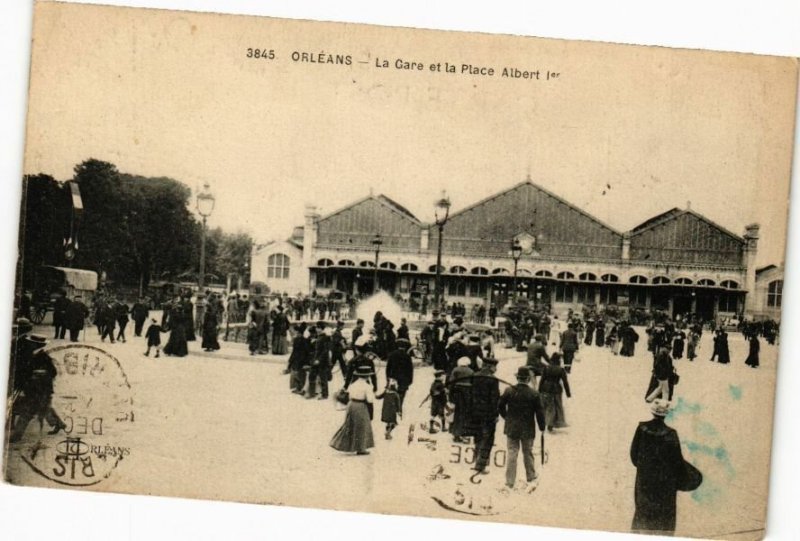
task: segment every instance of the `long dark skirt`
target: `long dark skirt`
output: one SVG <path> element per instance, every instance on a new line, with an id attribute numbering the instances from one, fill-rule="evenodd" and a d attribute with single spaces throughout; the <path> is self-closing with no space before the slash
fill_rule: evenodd
<path id="1" fill-rule="evenodd" d="M 605 344 L 605 332 L 603 328 L 602 327 L 598 327 L 595 332 L 595 337 L 596 339 L 595 344 L 599 347 L 603 347 Z"/>
<path id="2" fill-rule="evenodd" d="M 353 452 L 362 451 L 374 447 L 374 441 L 372 427 L 366 402 L 350 401 L 348 405 L 345 419 L 343 424 L 336 433 L 330 443 L 330 446 L 339 451 L 346 452 Z"/>
<path id="3" fill-rule="evenodd" d="M 449 430 L 452 435 L 458 437 L 466 436 L 469 411 L 469 388 L 463 386 L 453 385 L 451 399 L 454 405 L 453 420 Z"/>
<path id="4" fill-rule="evenodd" d="M 547 393 L 540 393 L 545 407 L 545 425 L 549 428 L 564 428 L 568 426 L 566 422 L 562 399 L 562 393 L 555 394 Z"/>
<path id="5" fill-rule="evenodd" d="M 218 329 L 215 325 L 214 327 L 208 327 L 204 328 L 203 332 L 202 341 L 202 348 L 205 350 L 219 350 L 220 346 L 218 340 Z"/>
<path id="6" fill-rule="evenodd" d="M 759 354 L 756 352 L 750 352 L 745 362 L 745 364 L 753 367 L 758 367 L 760 363 L 759 362 Z"/>
<path id="7" fill-rule="evenodd" d="M 272 353 L 276 355 L 283 355 L 287 353 L 287 341 L 285 335 L 286 334 L 276 333 L 273 332 L 272 339 Z"/>
<path id="8" fill-rule="evenodd" d="M 188 349 L 186 335 L 183 325 L 176 325 L 170 333 L 168 341 L 163 350 L 166 355 L 182 357 L 188 355 Z"/>

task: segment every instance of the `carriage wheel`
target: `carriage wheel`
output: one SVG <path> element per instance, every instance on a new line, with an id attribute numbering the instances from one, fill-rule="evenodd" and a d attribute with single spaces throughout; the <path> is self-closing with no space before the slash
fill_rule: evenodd
<path id="1" fill-rule="evenodd" d="M 36 324 L 42 323 L 45 317 L 46 312 L 46 308 L 36 308 L 32 315 L 32 322 Z"/>

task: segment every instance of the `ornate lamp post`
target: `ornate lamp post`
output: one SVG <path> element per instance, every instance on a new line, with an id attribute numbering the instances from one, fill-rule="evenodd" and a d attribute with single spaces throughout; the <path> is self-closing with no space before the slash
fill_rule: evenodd
<path id="1" fill-rule="evenodd" d="M 435 203 L 435 224 L 438 228 L 438 245 L 435 283 L 434 300 L 434 305 L 436 309 L 440 309 L 441 289 L 442 244 L 444 227 L 449 217 L 449 210 L 451 206 L 450 199 L 446 196 L 446 192 L 442 191 L 442 197 Z"/>
<path id="2" fill-rule="evenodd" d="M 204 312 L 205 302 L 204 297 L 205 263 L 206 234 L 207 226 L 207 219 L 213 211 L 215 204 L 215 198 L 211 192 L 208 182 L 203 184 L 203 189 L 196 195 L 196 208 L 202 219 L 201 247 L 200 256 L 200 266 L 198 278 L 198 289 L 196 309 L 197 316 L 195 322 L 197 328 L 201 328 Z"/>
<path id="3" fill-rule="evenodd" d="M 512 288 L 513 286 L 513 300 L 515 304 L 518 297 L 517 283 L 518 263 L 523 251 L 523 248 L 520 243 L 518 239 L 512 239 L 510 254 L 514 261 L 514 266 Z"/>
<path id="4" fill-rule="evenodd" d="M 378 274 L 379 256 L 381 247 L 383 243 L 381 236 L 378 232 L 373 239 L 372 244 L 375 250 L 375 256 L 373 278 L 373 295 L 379 290 L 378 279 Z"/>

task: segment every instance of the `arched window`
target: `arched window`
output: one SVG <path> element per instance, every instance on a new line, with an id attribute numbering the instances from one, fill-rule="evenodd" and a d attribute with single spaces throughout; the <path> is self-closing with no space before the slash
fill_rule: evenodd
<path id="1" fill-rule="evenodd" d="M 536 278 L 537 277 L 552 278 L 553 274 L 550 271 L 546 270 L 540 270 L 535 273 Z"/>
<path id="2" fill-rule="evenodd" d="M 343 260 L 340 260 L 338 264 L 340 266 L 348 267 L 352 267 L 356 265 L 355 264 L 352 260 L 348 260 L 347 259 Z"/>
<path id="3" fill-rule="evenodd" d="M 658 276 L 653 279 L 653 284 L 658 285 L 670 284 L 670 280 L 668 277 L 662 276 Z"/>
<path id="4" fill-rule="evenodd" d="M 367 261 L 363 261 L 358 265 L 361 267 L 370 268 L 374 268 L 375 265 L 373 261 L 365 260 Z"/>
<path id="5" fill-rule="evenodd" d="M 781 307 L 782 297 L 782 292 L 783 280 L 776 280 L 769 283 L 768 286 L 767 305 L 770 307 Z"/>
<path id="6" fill-rule="evenodd" d="M 564 271 L 557 274 L 557 278 L 561 280 L 574 280 L 575 277 L 573 273 L 566 271 Z"/>
<path id="7" fill-rule="evenodd" d="M 613 274 L 605 274 L 601 276 L 601 281 L 609 283 L 616 283 L 619 281 L 619 277 Z"/>
<path id="8" fill-rule="evenodd" d="M 268 261 L 267 278 L 289 279 L 290 262 L 290 257 L 281 253 L 273 254 L 268 257 Z"/>
<path id="9" fill-rule="evenodd" d="M 518 275 L 519 276 L 531 276 L 531 271 L 527 269 L 518 269 L 517 273 Z"/>
<path id="10" fill-rule="evenodd" d="M 466 274 L 467 270 L 465 267 L 461 266 L 454 266 L 450 268 L 450 273 L 455 274 Z"/>
<path id="11" fill-rule="evenodd" d="M 737 282 L 730 280 L 726 280 L 721 282 L 721 287 L 729 289 L 738 289 L 739 285 Z"/>
<path id="12" fill-rule="evenodd" d="M 684 285 L 690 285 L 692 284 L 692 280 L 688 278 L 683 277 L 675 279 L 675 284 Z"/>
<path id="13" fill-rule="evenodd" d="M 597 281 L 597 277 L 595 274 L 586 272 L 588 273 L 583 273 L 579 275 L 579 280 L 582 281 Z"/>
<path id="14" fill-rule="evenodd" d="M 710 279 L 704 278 L 705 279 L 700 279 L 697 283 L 698 286 L 712 287 L 716 285 L 714 281 Z"/>
<path id="15" fill-rule="evenodd" d="M 401 266 L 401 270 L 407 272 L 416 272 L 418 269 L 417 265 L 416 265 L 412 263 L 406 263 Z"/>
<path id="16" fill-rule="evenodd" d="M 333 261 L 327 258 L 323 259 L 319 259 L 317 263 L 317 266 L 322 267 L 329 267 L 334 265 Z"/>
<path id="17" fill-rule="evenodd" d="M 635 275 L 630 277 L 629 282 L 635 284 L 646 284 L 648 283 L 648 279 L 644 276 L 640 275 Z"/>
<path id="18" fill-rule="evenodd" d="M 507 275 L 511 273 L 507 270 L 509 269 L 501 268 L 497 268 L 492 271 L 493 276 L 494 275 Z"/>
<path id="19" fill-rule="evenodd" d="M 487 269 L 483 267 L 475 267 L 471 269 L 470 273 L 474 275 L 488 275 L 489 273 L 488 269 Z"/>
<path id="20" fill-rule="evenodd" d="M 436 265 L 432 265 L 428 267 L 428 272 L 432 273 L 436 273 L 437 271 L 437 267 Z M 445 268 L 442 266 L 439 267 L 441 273 L 445 272 Z"/>
<path id="21" fill-rule="evenodd" d="M 379 268 L 383 269 L 392 270 L 396 270 L 397 268 L 396 264 L 392 262 L 384 262 L 379 264 Z"/>

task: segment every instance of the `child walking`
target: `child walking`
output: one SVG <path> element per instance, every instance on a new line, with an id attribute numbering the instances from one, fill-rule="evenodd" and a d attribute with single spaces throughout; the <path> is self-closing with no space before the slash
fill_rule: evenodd
<path id="1" fill-rule="evenodd" d="M 430 392 L 431 402 L 431 409 L 430 430 L 431 434 L 436 432 L 434 425 L 436 419 L 439 418 L 441 421 L 441 430 L 446 432 L 446 422 L 445 420 L 447 400 L 447 395 L 445 381 L 446 372 L 443 370 L 436 370 L 434 374 L 435 378 L 431 386 Z"/>
<path id="2" fill-rule="evenodd" d="M 154 318 L 151 320 L 151 324 L 147 330 L 145 335 L 147 343 L 147 351 L 145 352 L 145 356 L 149 356 L 151 348 L 155 348 L 155 356 L 157 359 L 160 355 L 161 344 L 160 333 L 164 332 L 161 327 Z"/>
<path id="3" fill-rule="evenodd" d="M 398 416 L 401 416 L 400 409 L 400 397 L 398 392 L 397 380 L 390 378 L 385 389 L 380 393 L 376 395 L 376 399 L 383 399 L 381 417 L 381 421 L 386 424 L 385 439 L 389 440 L 392 439 L 392 432 L 398 423 Z"/>

